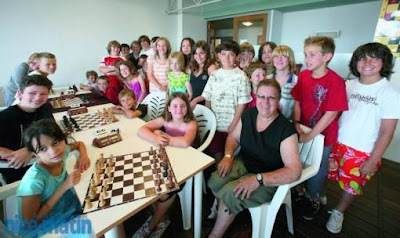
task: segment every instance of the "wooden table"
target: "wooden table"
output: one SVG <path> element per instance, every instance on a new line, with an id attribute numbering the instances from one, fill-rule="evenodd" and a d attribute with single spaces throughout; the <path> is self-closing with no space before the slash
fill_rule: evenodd
<path id="1" fill-rule="evenodd" d="M 83 203 L 93 169 L 93 165 L 98 158 L 100 153 L 104 153 L 104 156 L 125 154 L 149 150 L 152 145 L 148 142 L 141 139 L 137 136 L 137 131 L 145 122 L 139 119 L 128 119 L 121 115 L 115 115 L 119 120 L 119 122 L 71 134 L 77 141 L 83 141 L 86 145 L 88 153 L 92 163 L 90 169 L 83 174 L 80 183 L 75 187 L 79 200 Z M 201 217 L 202 199 L 202 186 L 203 176 L 202 171 L 209 166 L 214 163 L 214 159 L 191 147 L 187 148 L 176 148 L 168 146 L 166 149 L 178 183 L 181 184 L 189 178 L 194 177 L 194 237 L 200 237 L 202 215 Z M 90 220 L 92 224 L 92 231 L 98 237 L 120 224 L 157 200 L 159 196 L 155 196 L 147 198 L 141 199 L 80 216 Z M 100 149 L 95 147 L 91 144 L 95 134 L 93 133 L 100 128 L 110 129 L 119 128 L 122 139 L 122 141 L 117 143 Z M 94 112 L 100 109 L 113 106 L 111 103 L 88 108 L 90 112 Z M 71 171 L 75 163 L 74 158 L 67 160 L 67 170 Z M 53 114 L 56 120 L 60 120 L 66 112 Z"/>

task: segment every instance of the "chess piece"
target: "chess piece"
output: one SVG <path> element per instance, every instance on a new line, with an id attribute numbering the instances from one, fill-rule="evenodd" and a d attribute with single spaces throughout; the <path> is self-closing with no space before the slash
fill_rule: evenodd
<path id="1" fill-rule="evenodd" d="M 104 197 L 107 197 L 108 195 L 107 188 L 106 190 L 105 186 L 103 186 L 103 193 Z"/>
<path id="2" fill-rule="evenodd" d="M 156 189 L 157 192 L 161 192 L 161 187 L 159 186 L 157 186 Z"/>
<path id="3" fill-rule="evenodd" d="M 87 209 L 91 209 L 93 205 L 92 204 L 91 199 L 88 197 L 86 197 L 85 200 Z"/>
<path id="4" fill-rule="evenodd" d="M 95 182 L 92 178 L 91 182 L 91 186 L 90 184 L 92 191 L 93 189 L 96 193 L 97 192 L 97 188 L 96 187 Z"/>
<path id="5" fill-rule="evenodd" d="M 97 191 L 95 190 L 98 190 L 94 187 L 91 187 L 90 190 L 89 198 L 90 197 L 91 199 L 95 199 L 97 195 Z"/>
<path id="6" fill-rule="evenodd" d="M 95 184 L 97 187 L 100 183 L 100 176 L 98 173 L 95 177 L 94 175 L 95 183 Z"/>
<path id="7" fill-rule="evenodd" d="M 102 189 L 108 190 L 109 186 L 106 182 L 104 185 L 104 188 Z"/>
<path id="8" fill-rule="evenodd" d="M 102 207 L 106 205 L 106 203 L 104 198 L 104 194 L 102 194 L 100 195 L 100 199 L 99 206 Z"/>

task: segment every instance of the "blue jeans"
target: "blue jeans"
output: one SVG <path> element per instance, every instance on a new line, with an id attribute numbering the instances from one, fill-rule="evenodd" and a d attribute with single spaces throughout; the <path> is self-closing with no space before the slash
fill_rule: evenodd
<path id="1" fill-rule="evenodd" d="M 322 157 L 321 161 L 320 168 L 317 174 L 309 179 L 305 182 L 306 186 L 306 189 L 311 198 L 321 197 L 319 196 L 323 195 L 323 192 L 325 183 L 327 178 L 328 170 L 328 161 L 332 148 L 332 146 L 324 146 Z"/>

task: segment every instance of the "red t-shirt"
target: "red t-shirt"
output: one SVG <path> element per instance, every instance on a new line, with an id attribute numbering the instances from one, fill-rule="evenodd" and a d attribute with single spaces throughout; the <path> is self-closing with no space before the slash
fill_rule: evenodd
<path id="1" fill-rule="evenodd" d="M 112 103 L 116 105 L 120 105 L 119 101 L 118 94 L 117 90 L 109 85 L 106 90 L 105 92 L 101 91 L 100 90 L 100 95 L 106 97 Z"/>
<path id="2" fill-rule="evenodd" d="M 122 84 L 120 82 L 115 74 L 106 74 L 110 81 L 109 85 L 112 87 L 114 87 L 117 91 L 121 91 L 123 88 Z M 119 57 L 107 56 L 105 58 L 104 56 L 103 63 L 107 66 L 114 66 L 117 61 L 123 61 L 123 58 Z"/>
<path id="3" fill-rule="evenodd" d="M 343 79 L 332 70 L 328 69 L 327 74 L 322 77 L 317 79 L 312 77 L 312 71 L 308 70 L 305 70 L 300 73 L 298 78 L 298 82 L 291 92 L 294 99 L 300 103 L 301 113 L 300 122 L 309 127 L 314 127 L 324 114 L 327 111 L 343 111 L 348 110 L 348 106 L 346 92 L 345 83 Z M 337 140 L 338 130 L 338 117 L 336 117 L 329 126 L 328 125 L 322 133 L 325 137 L 325 142 L 323 143 L 327 146 L 332 145 Z"/>

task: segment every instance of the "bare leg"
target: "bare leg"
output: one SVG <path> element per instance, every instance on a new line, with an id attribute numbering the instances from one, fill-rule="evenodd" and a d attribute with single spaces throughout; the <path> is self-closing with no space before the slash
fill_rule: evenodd
<path id="1" fill-rule="evenodd" d="M 229 214 L 229 213 L 226 206 L 225 205 L 222 200 L 219 200 L 219 206 L 217 219 L 213 228 L 209 236 L 209 238 L 218 238 L 222 237 L 230 225 L 233 221 L 236 215 L 237 214 Z"/>
<path id="2" fill-rule="evenodd" d="M 350 204 L 351 204 L 355 197 L 355 196 L 344 191 L 342 191 L 342 195 L 339 202 L 336 206 L 336 208 L 339 212 L 344 213 L 347 209 Z"/>
<path id="3" fill-rule="evenodd" d="M 156 227 L 159 222 L 164 220 L 167 216 L 167 213 L 169 209 L 175 200 L 176 198 L 176 194 L 172 195 L 168 200 L 167 197 L 169 195 L 165 195 L 160 198 L 162 200 L 167 199 L 166 201 L 162 202 L 157 201 L 155 204 L 154 208 L 154 212 L 152 220 L 150 224 L 149 225 L 149 230 L 151 231 Z"/>

